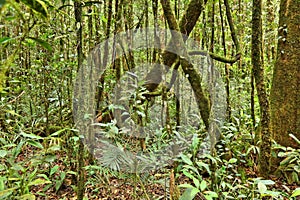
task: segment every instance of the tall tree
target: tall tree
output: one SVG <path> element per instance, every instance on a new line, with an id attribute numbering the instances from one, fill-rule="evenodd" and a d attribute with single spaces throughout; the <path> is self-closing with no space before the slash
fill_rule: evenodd
<path id="1" fill-rule="evenodd" d="M 300 0 L 281 0 L 280 6 L 279 21 L 277 59 L 275 65 L 273 76 L 273 80 L 270 97 L 271 109 L 271 122 L 273 129 L 273 139 L 278 143 L 284 146 L 300 147 L 288 134 L 293 134 L 300 140 L 300 100 L 299 96 L 300 92 L 299 88 L 300 82 L 300 15 Z"/>
<path id="2" fill-rule="evenodd" d="M 76 0 L 74 3 L 74 10 L 76 23 L 80 26 L 78 27 L 77 28 L 76 34 L 77 48 L 77 71 L 79 71 L 79 70 L 82 65 L 83 59 L 82 40 L 82 6 L 80 1 Z M 78 160 L 78 164 L 77 168 L 78 172 L 77 193 L 77 198 L 78 200 L 82 200 L 84 196 L 84 177 L 85 179 L 84 172 L 84 146 L 82 141 L 79 141 L 79 148 L 78 153 L 79 151 Z"/>
<path id="3" fill-rule="evenodd" d="M 264 78 L 264 66 L 263 62 L 262 35 L 262 0 L 253 0 L 252 21 L 252 63 L 253 67 L 252 69 L 255 81 L 255 84 L 258 96 L 260 108 L 260 115 L 261 119 L 260 123 L 261 127 L 260 132 L 258 133 L 261 140 L 260 145 L 259 168 L 259 173 L 263 176 L 267 176 L 269 172 L 269 165 L 271 146 L 271 138 L 270 119 L 269 104 Z"/>

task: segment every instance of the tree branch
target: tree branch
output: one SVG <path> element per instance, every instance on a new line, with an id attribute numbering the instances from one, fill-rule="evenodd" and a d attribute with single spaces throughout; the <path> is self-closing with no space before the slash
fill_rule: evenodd
<path id="1" fill-rule="evenodd" d="M 233 58 L 227 58 L 216 54 L 211 52 L 206 51 L 202 51 L 198 50 L 200 51 L 189 51 L 188 54 L 192 56 L 193 55 L 201 55 L 205 56 L 209 55 L 212 59 L 225 63 L 229 63 L 232 64 L 234 63 L 240 59 L 241 55 L 240 53 L 236 54 L 237 55 Z"/>
<path id="2" fill-rule="evenodd" d="M 209 129 L 209 124 L 210 106 L 209 101 L 204 92 L 201 85 L 201 78 L 200 74 L 196 71 L 194 67 L 189 61 L 189 56 L 185 47 L 184 42 L 174 15 L 172 11 L 171 6 L 169 0 L 161 0 L 161 3 L 163 8 L 164 14 L 170 28 L 175 31 L 172 32 L 172 41 L 174 45 L 178 48 L 182 50 L 183 58 L 181 56 L 180 61 L 180 63 L 185 74 L 187 76 L 195 95 L 196 100 L 197 102 L 201 117 L 205 125 L 207 130 Z"/>

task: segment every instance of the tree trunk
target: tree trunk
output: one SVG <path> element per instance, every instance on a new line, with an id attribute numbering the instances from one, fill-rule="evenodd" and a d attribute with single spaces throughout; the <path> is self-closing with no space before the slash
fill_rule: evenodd
<path id="1" fill-rule="evenodd" d="M 79 70 L 82 65 L 83 60 L 82 43 L 82 17 L 81 19 L 82 13 L 82 6 L 80 2 L 81 1 L 76 0 L 74 3 L 74 9 L 75 17 L 77 24 L 80 24 L 80 26 L 77 30 L 76 35 L 77 33 L 77 71 L 79 71 Z M 84 173 L 84 146 L 83 141 L 79 140 L 78 158 L 77 162 L 78 162 L 77 172 L 78 170 L 77 185 L 77 198 L 78 200 L 82 200 L 84 196 L 84 178 L 85 180 Z M 84 133 L 80 133 L 78 134 L 82 134 Z"/>
<path id="2" fill-rule="evenodd" d="M 271 109 L 271 124 L 273 128 L 273 139 L 278 143 L 284 146 L 290 146 L 299 148 L 299 146 L 288 134 L 293 134 L 300 140 L 300 100 L 299 96 L 300 92 L 299 90 L 300 80 L 300 6 L 300 0 L 281 0 L 279 18 L 279 29 L 278 33 L 279 37 L 278 41 L 277 58 L 274 69 L 273 80 L 270 97 Z"/>
<path id="3" fill-rule="evenodd" d="M 262 38 L 262 17 L 261 19 L 262 11 L 262 0 L 253 0 L 252 21 L 252 57 L 253 73 L 255 81 L 255 84 L 259 101 L 260 109 L 260 117 L 261 129 L 259 133 L 259 137 L 261 140 L 260 144 L 259 167 L 259 172 L 261 176 L 267 177 L 269 172 L 269 167 L 271 147 L 271 140 L 270 117 L 269 104 L 264 78 L 264 66 L 263 61 Z"/>

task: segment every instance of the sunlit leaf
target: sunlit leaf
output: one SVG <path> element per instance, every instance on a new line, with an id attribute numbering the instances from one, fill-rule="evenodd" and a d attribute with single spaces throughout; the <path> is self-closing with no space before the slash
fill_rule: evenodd
<path id="1" fill-rule="evenodd" d="M 67 130 L 67 128 L 65 128 L 60 130 L 59 130 L 55 132 L 50 135 L 50 136 L 54 137 L 52 136 L 58 136 L 63 132 Z"/>
<path id="2" fill-rule="evenodd" d="M 19 197 L 19 199 L 26 200 L 35 200 L 36 198 L 34 197 L 36 196 L 30 193 L 29 194 L 25 194 Z"/>
<path id="3" fill-rule="evenodd" d="M 28 186 L 39 185 L 41 185 L 51 183 L 51 181 L 46 180 L 39 178 L 37 179 L 36 179 L 28 184 Z"/>
<path id="4" fill-rule="evenodd" d="M 293 192 L 291 196 L 292 197 L 300 196 L 300 188 L 296 188 Z"/>
<path id="5" fill-rule="evenodd" d="M 291 137 L 300 145 L 300 141 L 295 135 L 291 134 L 288 135 Z"/>
<path id="6" fill-rule="evenodd" d="M 60 145 L 54 145 L 50 147 L 47 149 L 47 152 L 52 152 L 59 151 L 61 149 Z"/>
<path id="7" fill-rule="evenodd" d="M 227 162 L 230 164 L 236 163 L 237 161 L 237 159 L 236 158 L 232 158 Z"/>
<path id="8" fill-rule="evenodd" d="M 270 180 L 260 180 L 258 181 L 266 185 L 273 185 L 276 183 L 274 181 Z"/>
<path id="9" fill-rule="evenodd" d="M 264 194 L 267 190 L 267 188 L 265 184 L 261 182 L 258 182 L 258 189 L 260 194 Z"/>
<path id="10" fill-rule="evenodd" d="M 291 155 L 290 157 L 286 157 L 285 159 L 280 162 L 280 166 L 284 166 L 290 163 L 293 158 Z"/>
<path id="11" fill-rule="evenodd" d="M 198 179 L 197 178 L 193 178 L 193 181 L 196 187 L 199 188 L 200 187 L 200 183 Z"/>
<path id="12" fill-rule="evenodd" d="M 36 135 L 32 133 L 28 134 L 22 131 L 19 133 L 24 137 L 34 139 L 45 139 L 43 137 Z"/>
<path id="13" fill-rule="evenodd" d="M 8 37 L 2 37 L 4 38 L 0 38 L 0 44 L 3 44 L 12 40 L 14 40 L 12 38 Z M 1 5 L 1 0 L 0 1 L 0 7 Z"/>
<path id="14" fill-rule="evenodd" d="M 177 187 L 182 188 L 192 188 L 195 187 L 189 184 L 181 184 Z"/>
<path id="15" fill-rule="evenodd" d="M 183 174 L 187 177 L 193 180 L 195 178 L 192 174 L 185 170 L 183 170 Z"/>
<path id="16" fill-rule="evenodd" d="M 206 191 L 203 193 L 207 195 L 204 196 L 207 198 L 211 198 L 209 199 L 213 198 L 217 198 L 218 196 L 219 195 L 215 192 L 211 191 Z"/>
<path id="17" fill-rule="evenodd" d="M 207 188 L 207 182 L 204 180 L 202 180 L 200 184 L 200 190 L 203 191 Z"/>
<path id="18" fill-rule="evenodd" d="M 0 150 L 0 157 L 3 158 L 7 155 L 8 152 L 5 150 Z"/>
<path id="19" fill-rule="evenodd" d="M 180 198 L 180 200 L 193 200 L 194 198 L 198 193 L 199 191 L 200 193 L 199 189 L 198 189 L 194 187 L 190 188 L 187 188 Z"/>
<path id="20" fill-rule="evenodd" d="M 4 190 L 0 191 L 0 197 L 1 199 L 6 197 L 12 193 L 13 191 L 18 189 L 18 187 L 13 187 L 15 188 L 11 188 Z"/>
<path id="21" fill-rule="evenodd" d="M 183 154 L 181 154 L 181 158 L 183 161 L 184 162 L 189 165 L 193 165 L 193 163 L 187 155 Z"/>
<path id="22" fill-rule="evenodd" d="M 54 155 L 48 155 L 45 157 L 45 161 L 50 163 L 55 161 L 56 160 L 56 156 Z"/>

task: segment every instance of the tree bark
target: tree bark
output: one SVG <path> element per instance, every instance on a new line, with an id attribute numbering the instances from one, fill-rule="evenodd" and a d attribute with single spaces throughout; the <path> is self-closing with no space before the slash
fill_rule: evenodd
<path id="1" fill-rule="evenodd" d="M 81 19 L 82 13 L 82 6 L 80 1 L 76 0 L 74 3 L 74 11 L 75 15 L 76 23 L 80 25 L 77 28 L 77 33 L 76 31 L 77 39 L 77 71 L 79 71 L 80 67 L 82 67 L 83 58 L 82 43 L 82 17 Z M 78 171 L 77 194 L 77 198 L 78 200 L 82 200 L 84 196 L 84 187 L 85 189 L 84 182 L 85 177 L 84 174 L 84 148 L 83 141 L 79 140 L 78 159 L 77 163 L 78 165 Z M 79 133 L 80 135 L 84 133 Z"/>
<path id="2" fill-rule="evenodd" d="M 277 58 L 275 65 L 273 76 L 273 80 L 270 97 L 271 109 L 271 122 L 273 129 L 273 139 L 278 143 L 284 146 L 290 146 L 295 148 L 299 148 L 299 145 L 288 134 L 293 134 L 300 140 L 300 100 L 299 96 L 300 92 L 299 88 L 300 84 L 300 9 L 299 11 L 300 4 L 300 0 L 281 0 L 279 18 L 279 29 L 278 33 L 279 37 L 278 41 Z"/>
<path id="3" fill-rule="evenodd" d="M 261 176 L 267 177 L 269 173 L 271 145 L 271 140 L 270 117 L 269 104 L 264 78 L 264 66 L 263 62 L 262 37 L 262 0 L 253 0 L 252 21 L 252 64 L 253 68 L 252 68 L 255 81 L 255 84 L 259 101 L 260 109 L 260 115 L 261 131 L 262 132 L 258 133 L 261 140 L 260 144 L 259 167 L 259 172 Z"/>

